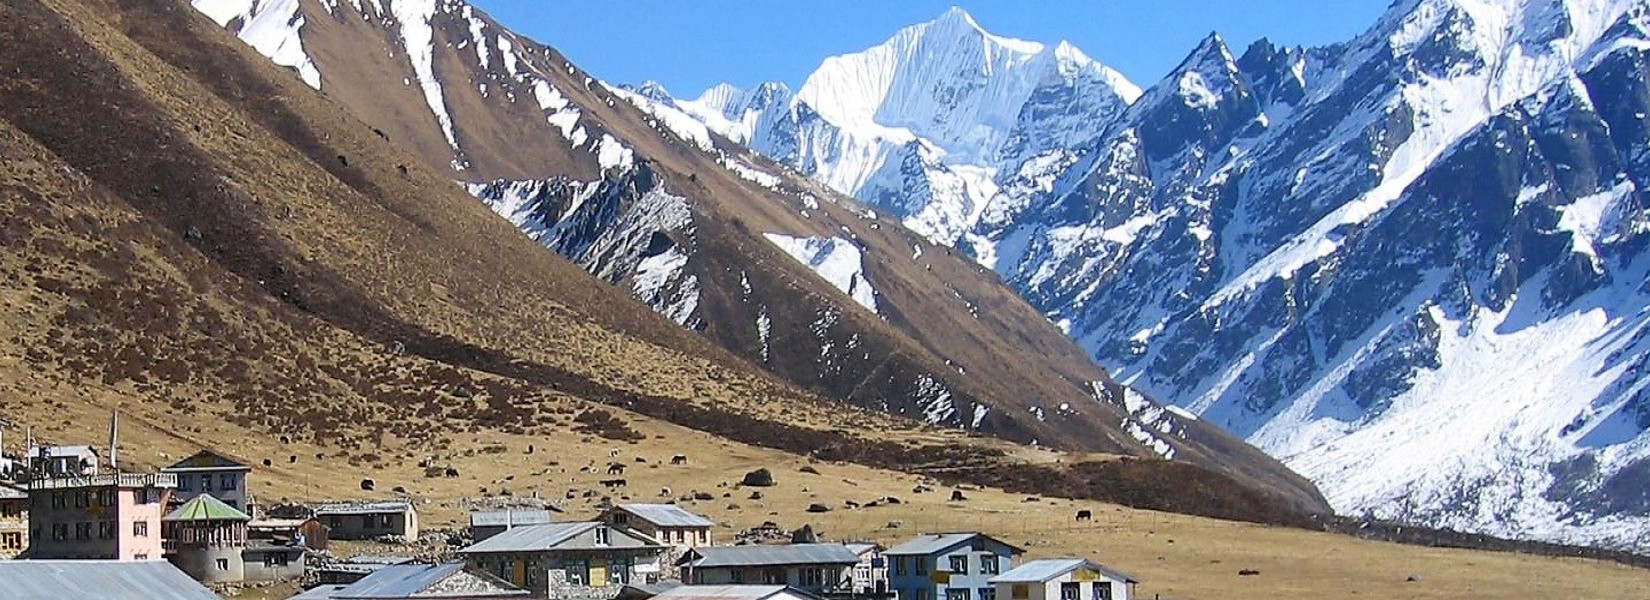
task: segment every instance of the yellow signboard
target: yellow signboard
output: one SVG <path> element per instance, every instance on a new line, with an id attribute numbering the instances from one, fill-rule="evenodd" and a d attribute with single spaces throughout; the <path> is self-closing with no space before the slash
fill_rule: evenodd
<path id="1" fill-rule="evenodd" d="M 606 587 L 608 583 L 608 564 L 606 558 L 593 558 L 590 563 L 589 571 L 590 579 L 589 585 L 592 587 Z"/>
<path id="2" fill-rule="evenodd" d="M 1100 575 L 1096 571 L 1085 569 L 1081 569 L 1073 572 L 1073 581 L 1082 582 L 1090 582 L 1097 581 L 1101 579 Z"/>
<path id="3" fill-rule="evenodd" d="M 951 573 L 948 571 L 939 571 L 935 570 L 931 575 L 930 579 L 932 583 L 944 585 L 949 584 Z"/>

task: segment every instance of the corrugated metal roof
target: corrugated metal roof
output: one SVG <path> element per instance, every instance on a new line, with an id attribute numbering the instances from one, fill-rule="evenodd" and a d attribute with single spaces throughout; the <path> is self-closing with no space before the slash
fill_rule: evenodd
<path id="1" fill-rule="evenodd" d="M 344 502 L 323 504 L 315 508 L 315 515 L 338 514 L 373 514 L 391 512 L 404 512 L 412 509 L 411 503 L 403 501 L 378 501 L 374 502 Z"/>
<path id="2" fill-rule="evenodd" d="M 988 583 L 1043 583 L 1080 568 L 1085 568 L 1099 572 L 1110 578 L 1132 582 L 1138 582 L 1134 578 L 1122 573 L 1085 559 L 1075 558 L 1059 558 L 1055 559 L 1042 559 L 1029 561 L 990 579 Z"/>
<path id="3" fill-rule="evenodd" d="M 336 600 L 398 599 L 413 596 L 463 571 L 464 563 L 455 562 L 443 564 L 407 564 L 387 566 L 338 591 L 333 592 L 329 598 Z M 517 589 L 496 578 L 474 574 L 485 579 L 497 589 L 486 591 L 467 591 L 462 595 L 467 598 L 527 596 L 528 591 Z"/>
<path id="4" fill-rule="evenodd" d="M 693 568 L 708 568 L 738 566 L 765 566 L 819 564 L 857 564 L 860 556 L 854 551 L 843 544 L 792 544 L 767 546 L 727 546 L 695 548 L 684 557 L 683 562 L 690 562 Z"/>
<path id="5" fill-rule="evenodd" d="M 99 600 L 222 600 L 218 596 L 166 561 L 123 562 L 109 561 L 24 561 L 0 561 L 0 588 L 8 600 L 59 600 L 71 598 L 95 598 Z"/>
<path id="6" fill-rule="evenodd" d="M 885 551 L 884 555 L 917 555 L 926 556 L 941 553 L 980 537 L 995 541 L 1009 547 L 1016 554 L 1024 551 L 1019 548 L 978 532 L 957 532 L 955 533 L 934 533 L 924 534 L 895 546 Z"/>
<path id="7" fill-rule="evenodd" d="M 785 592 L 788 588 L 784 585 L 682 585 L 660 593 L 652 600 L 762 600 Z"/>
<path id="8" fill-rule="evenodd" d="M 53 446 L 35 446 L 27 448 L 25 456 L 32 458 L 41 457 L 44 448 L 44 455 L 49 458 L 70 457 L 81 457 L 90 454 L 94 455 L 97 453 L 88 445 L 69 445 L 63 446 L 55 445 Z"/>
<path id="9" fill-rule="evenodd" d="M 506 509 L 508 510 L 474 511 L 470 513 L 470 525 L 474 527 L 530 525 L 552 523 L 552 513 L 548 510 L 516 509 Z"/>
<path id="10" fill-rule="evenodd" d="M 617 508 L 655 525 L 663 527 L 708 527 L 713 526 L 713 522 L 699 515 L 692 513 L 672 504 L 621 504 Z"/>
<path id="11" fill-rule="evenodd" d="M 199 494 L 183 504 L 178 508 L 163 517 L 163 521 L 250 521 L 250 516 L 208 494 Z"/>
<path id="12" fill-rule="evenodd" d="M 250 466 L 245 462 L 211 450 L 203 450 L 195 454 L 161 470 L 163 472 L 225 471 L 250 471 Z"/>
<path id="13" fill-rule="evenodd" d="M 598 525 L 593 522 L 573 522 L 569 523 L 553 523 L 513 528 L 459 551 L 461 553 L 489 552 L 530 551 L 548 550 Z"/>

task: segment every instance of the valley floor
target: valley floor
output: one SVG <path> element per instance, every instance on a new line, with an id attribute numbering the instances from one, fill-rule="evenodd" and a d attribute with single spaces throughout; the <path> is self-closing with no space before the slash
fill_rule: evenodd
<path id="1" fill-rule="evenodd" d="M 981 530 L 1026 547 L 1029 557 L 1078 556 L 1093 558 L 1142 580 L 1137 597 L 1250 599 L 1295 598 L 1650 598 L 1650 571 L 1605 562 L 1479 551 L 1424 548 L 1361 540 L 1348 536 L 1147 511 L 1094 502 L 1028 497 L 991 490 L 963 490 L 968 500 L 952 503 L 950 487 L 913 494 L 920 477 L 848 464 L 814 463 L 806 458 L 739 444 L 630 413 L 616 414 L 647 439 L 626 443 L 570 432 L 538 437 L 454 431 L 444 437 L 456 452 L 416 448 L 388 436 L 381 448 L 338 448 L 299 442 L 288 444 L 226 424 L 176 431 L 162 408 L 149 404 L 123 405 L 121 457 L 154 468 L 207 444 L 260 465 L 267 457 L 273 467 L 255 467 L 251 485 L 265 503 L 351 498 L 374 494 L 358 489 L 362 477 L 374 478 L 378 494 L 403 485 L 417 501 L 425 529 L 457 527 L 465 515 L 464 501 L 499 492 L 563 501 L 564 519 L 592 518 L 598 498 L 582 498 L 605 474 L 580 472 L 581 466 L 619 461 L 627 464 L 625 496 L 636 502 L 662 501 L 663 487 L 677 497 L 705 490 L 717 498 L 683 505 L 716 521 L 718 540 L 731 540 L 736 532 L 770 520 L 788 529 L 808 524 L 831 540 L 869 539 L 888 544 L 922 531 Z M 93 392 L 55 405 L 49 424 L 31 409 L 52 403 L 0 406 L 37 422 L 36 433 L 54 439 L 99 439 L 98 426 L 119 395 Z M 743 474 L 761 466 L 773 471 L 777 486 L 762 489 L 763 499 L 750 500 L 751 490 L 733 488 Z M 458 478 L 426 478 L 417 463 L 428 456 L 459 469 Z M 849 510 L 845 501 L 865 502 L 889 496 L 901 499 L 901 504 Z M 386 467 L 351 466 L 368 453 L 384 455 Z M 810 502 L 836 507 L 826 514 L 805 512 Z M 1079 509 L 1094 510 L 1093 521 L 1074 522 Z M 686 466 L 668 464 L 677 453 L 689 457 Z M 502 453 L 476 452 L 483 447 L 500 445 Z M 1239 570 L 1259 570 L 1259 575 L 1239 576 Z M 563 500 L 570 489 L 580 498 Z M 819 474 L 800 472 L 809 465 Z"/>

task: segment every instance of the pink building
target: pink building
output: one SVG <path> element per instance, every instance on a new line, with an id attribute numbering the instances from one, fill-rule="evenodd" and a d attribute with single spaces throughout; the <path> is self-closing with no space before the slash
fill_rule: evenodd
<path id="1" fill-rule="evenodd" d="M 117 474 L 39 479 L 29 483 L 30 546 L 25 557 L 33 559 L 95 559 L 129 561 L 163 560 L 161 521 L 172 489 L 176 486 L 176 474 L 156 474 Z"/>

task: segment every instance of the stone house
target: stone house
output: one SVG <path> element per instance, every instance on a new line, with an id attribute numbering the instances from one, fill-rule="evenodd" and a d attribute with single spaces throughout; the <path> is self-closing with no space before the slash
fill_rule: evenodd
<path id="1" fill-rule="evenodd" d="M 658 580 L 660 572 L 659 557 L 666 548 L 650 537 L 602 522 L 569 522 L 516 527 L 460 550 L 458 554 L 469 564 L 533 592 L 555 600 L 605 600 L 614 598 L 625 585 L 633 583 L 650 583 Z"/>
<path id="2" fill-rule="evenodd" d="M 28 494 L 24 490 L 4 484 L 0 484 L 0 560 L 15 558 L 29 546 Z"/>
<path id="3" fill-rule="evenodd" d="M 713 523 L 708 519 L 672 504 L 621 504 L 604 511 L 597 519 L 618 527 L 628 528 L 653 538 L 668 547 L 662 561 L 665 565 L 672 565 L 689 549 L 714 545 L 711 533 Z"/>
<path id="4" fill-rule="evenodd" d="M 419 535 L 418 515 L 412 504 L 405 501 L 380 501 L 376 502 L 348 502 L 323 504 L 315 509 L 314 517 L 328 527 L 330 538 L 340 540 L 371 540 L 386 536 L 397 536 L 406 540 L 416 540 Z"/>

